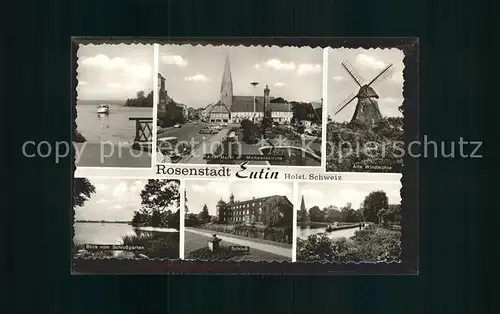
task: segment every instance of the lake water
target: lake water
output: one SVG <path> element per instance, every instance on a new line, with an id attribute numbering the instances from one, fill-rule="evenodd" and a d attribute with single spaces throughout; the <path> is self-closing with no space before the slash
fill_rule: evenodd
<path id="1" fill-rule="evenodd" d="M 74 223 L 75 234 L 74 241 L 77 244 L 104 244 L 115 245 L 122 244 L 122 237 L 126 235 L 135 235 L 135 228 L 128 224 L 108 223 Z M 158 232 L 179 232 L 175 229 L 143 227 L 139 230 Z"/>
<path id="2" fill-rule="evenodd" d="M 77 105 L 77 117 L 76 122 L 78 131 L 85 137 L 88 142 L 98 143 L 103 142 L 111 142 L 117 144 L 121 142 L 133 143 L 135 135 L 135 121 L 129 121 L 130 117 L 153 118 L 153 108 L 144 108 L 124 107 L 120 105 L 110 105 L 110 110 L 109 114 L 97 114 L 95 105 Z"/>

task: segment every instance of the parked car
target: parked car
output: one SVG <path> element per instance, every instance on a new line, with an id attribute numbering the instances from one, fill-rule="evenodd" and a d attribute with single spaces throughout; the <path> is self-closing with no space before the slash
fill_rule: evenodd
<path id="1" fill-rule="evenodd" d="M 195 126 L 197 124 L 199 123 L 196 121 L 194 121 Z"/>
<path id="2" fill-rule="evenodd" d="M 228 123 L 224 122 L 220 124 L 220 126 L 225 127 L 229 126 L 228 125 Z"/>
<path id="3" fill-rule="evenodd" d="M 174 128 L 179 128 L 182 126 L 178 123 L 174 125 Z"/>
<path id="4" fill-rule="evenodd" d="M 177 137 L 169 136 L 170 137 L 165 137 L 157 139 L 157 147 L 162 154 L 167 156 L 172 159 L 178 159 L 182 158 L 182 156 L 190 153 L 190 149 L 188 145 L 179 142 Z"/>
<path id="5" fill-rule="evenodd" d="M 215 129 L 210 127 L 203 127 L 199 132 L 199 134 L 214 134 L 218 133 L 218 130 Z"/>
<path id="6" fill-rule="evenodd" d="M 156 163 L 172 163 L 172 159 L 167 155 L 163 154 L 160 150 L 158 146 L 156 148 Z"/>

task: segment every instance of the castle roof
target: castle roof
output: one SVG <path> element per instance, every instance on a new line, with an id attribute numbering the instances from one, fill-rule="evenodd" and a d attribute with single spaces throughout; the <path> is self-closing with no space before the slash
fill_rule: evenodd
<path id="1" fill-rule="evenodd" d="M 235 201 L 235 203 L 231 204 L 231 208 L 232 207 L 240 205 L 244 205 L 257 202 L 264 202 L 270 199 L 275 198 L 279 198 L 283 199 L 289 203 L 291 204 L 291 203 L 286 196 L 278 195 L 274 195 L 270 196 L 257 198 L 241 201 Z"/>

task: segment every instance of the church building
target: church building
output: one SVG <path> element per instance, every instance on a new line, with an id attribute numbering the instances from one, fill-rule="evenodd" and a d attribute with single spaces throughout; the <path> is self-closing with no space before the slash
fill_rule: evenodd
<path id="1" fill-rule="evenodd" d="M 229 56 L 226 56 L 224 69 L 220 91 L 220 100 L 216 103 L 206 108 L 209 122 L 214 123 L 239 123 L 245 119 L 256 121 L 262 120 L 264 116 L 264 112 L 267 110 L 271 111 L 271 116 L 275 122 L 283 123 L 291 120 L 293 114 L 290 104 L 284 103 L 271 103 L 272 97 L 270 97 L 270 90 L 266 84 L 263 96 L 255 96 L 255 104 L 253 96 L 238 96 L 233 94 L 233 85 L 230 67 Z"/>

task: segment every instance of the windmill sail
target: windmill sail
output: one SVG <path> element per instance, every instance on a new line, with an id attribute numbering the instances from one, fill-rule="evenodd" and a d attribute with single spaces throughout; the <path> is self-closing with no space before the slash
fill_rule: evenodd
<path id="1" fill-rule="evenodd" d="M 342 110 L 349 104 L 357 97 L 357 93 L 353 93 L 350 95 L 334 109 L 334 113 L 335 115 L 339 113 Z"/>
<path id="2" fill-rule="evenodd" d="M 387 66 L 367 85 L 370 86 L 375 85 L 379 83 L 385 79 L 389 76 L 394 72 L 394 69 L 392 64 L 391 64 Z"/>
<path id="3" fill-rule="evenodd" d="M 393 65 L 391 64 L 387 66 L 366 85 L 363 80 L 354 67 L 345 60 L 341 65 L 360 88 L 358 92 L 352 94 L 336 107 L 334 114 L 337 114 L 356 98 L 357 98 L 357 103 L 352 117 L 351 122 L 356 121 L 369 124 L 374 123 L 383 118 L 379 108 L 377 99 L 380 97 L 378 95 L 372 87 L 372 85 L 378 84 L 392 74 L 393 70 Z"/>

